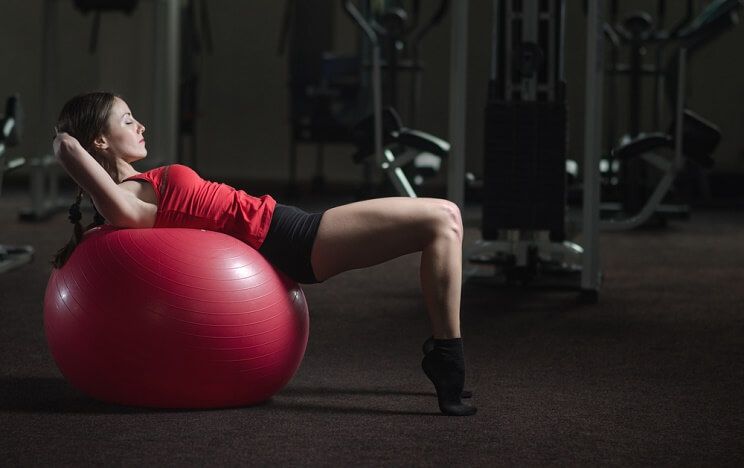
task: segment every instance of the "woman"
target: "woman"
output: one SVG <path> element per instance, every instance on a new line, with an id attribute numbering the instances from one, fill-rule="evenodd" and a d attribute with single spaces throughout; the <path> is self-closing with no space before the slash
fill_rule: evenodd
<path id="1" fill-rule="evenodd" d="M 477 409 L 461 401 L 464 378 L 464 362 L 459 317 L 461 273 L 462 224 L 458 207 L 446 200 L 398 198 L 369 200 L 332 208 L 322 213 L 308 214 L 296 208 L 278 204 L 268 195 L 256 198 L 226 185 L 205 181 L 189 168 L 179 165 L 164 166 L 140 174 L 131 164 L 146 157 L 145 127 L 135 119 L 125 101 L 110 93 L 88 93 L 73 98 L 65 104 L 59 117 L 53 147 L 57 159 L 81 189 L 70 211 L 70 219 L 75 225 L 74 235 L 69 244 L 59 251 L 53 262 L 56 267 L 62 266 L 82 237 L 80 203 L 84 192 L 89 195 L 97 211 L 95 224 L 109 223 L 120 228 L 189 227 L 221 231 L 237 237 L 257 249 L 278 268 L 300 283 L 318 283 L 345 271 L 375 265 L 409 253 L 422 252 L 420 270 L 421 286 L 433 333 L 425 343 L 422 368 L 435 387 L 441 412 L 450 415 L 472 415 Z"/>

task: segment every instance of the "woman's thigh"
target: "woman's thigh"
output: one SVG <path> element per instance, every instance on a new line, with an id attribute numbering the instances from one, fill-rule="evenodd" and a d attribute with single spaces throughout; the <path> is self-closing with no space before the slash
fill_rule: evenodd
<path id="1" fill-rule="evenodd" d="M 458 207 L 445 199 L 396 197 L 367 200 L 333 208 L 325 212 L 321 221 L 312 251 L 311 259 L 314 272 L 317 278 L 322 281 L 344 271 L 372 266 L 411 253 L 421 251 L 433 238 L 444 222 L 449 221 L 452 225 L 461 227 L 460 213 Z"/>

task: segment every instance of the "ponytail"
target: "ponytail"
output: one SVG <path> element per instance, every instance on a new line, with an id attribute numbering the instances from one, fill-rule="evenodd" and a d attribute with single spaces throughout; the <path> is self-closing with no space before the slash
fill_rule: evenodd
<path id="1" fill-rule="evenodd" d="M 105 220 L 95 208 L 94 221 L 84 228 L 81 223 L 82 215 L 80 207 L 84 193 L 82 188 L 79 188 L 75 200 L 68 210 L 68 218 L 73 225 L 73 236 L 65 246 L 58 250 L 51 262 L 54 268 L 61 268 L 69 258 L 74 250 L 81 241 L 85 232 L 94 227 L 104 224 Z"/>

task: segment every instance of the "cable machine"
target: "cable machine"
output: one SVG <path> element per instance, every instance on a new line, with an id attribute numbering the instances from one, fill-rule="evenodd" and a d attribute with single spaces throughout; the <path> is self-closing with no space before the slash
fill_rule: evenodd
<path id="1" fill-rule="evenodd" d="M 564 55 L 565 1 L 515 0 L 493 0 L 492 50 L 488 97 L 485 113 L 483 184 L 482 239 L 467 255 L 472 267 L 465 272 L 470 280 L 504 281 L 509 284 L 580 289 L 584 248 L 566 239 L 566 205 L 567 115 Z M 597 285 L 590 288 L 595 296 Z"/>

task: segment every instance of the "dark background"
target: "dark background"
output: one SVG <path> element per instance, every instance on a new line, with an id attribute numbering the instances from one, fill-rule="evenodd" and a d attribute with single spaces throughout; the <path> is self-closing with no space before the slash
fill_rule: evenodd
<path id="1" fill-rule="evenodd" d="M 197 157 L 199 169 L 207 178 L 284 181 L 288 172 L 288 123 L 287 58 L 277 54 L 285 2 L 268 0 L 248 1 L 227 0 L 208 3 L 214 46 L 213 54 L 200 54 L 200 104 L 197 132 Z M 93 19 L 75 10 L 71 1 L 54 0 L 58 14 L 58 38 L 51 52 L 57 65 L 52 78 L 54 92 L 49 115 L 42 115 L 42 23 L 44 2 L 35 0 L 21 2 L 3 1 L 0 19 L 0 38 L 3 72 L 0 76 L 0 90 L 5 93 L 21 92 L 27 111 L 27 138 L 15 153 L 30 156 L 49 152 L 48 136 L 59 108 L 69 96 L 93 89 L 109 89 L 124 95 L 133 111 L 145 125 L 151 123 L 153 84 L 154 1 L 144 0 L 130 16 L 119 13 L 104 14 L 101 20 L 98 53 L 88 54 L 88 43 Z M 689 107 L 719 125 L 725 136 L 713 157 L 718 161 L 714 173 L 741 174 L 744 170 L 744 91 L 741 52 L 744 41 L 744 27 L 725 32 L 711 47 L 696 55 L 690 66 Z M 482 171 L 483 119 L 490 59 L 491 1 L 479 0 L 469 3 L 468 30 L 466 152 L 466 169 L 479 175 Z M 450 15 L 422 43 L 423 77 L 420 128 L 447 139 L 448 130 L 450 22 Z M 569 157 L 583 161 L 585 19 L 580 0 L 567 3 L 565 60 L 569 110 Z M 361 179 L 360 169 L 349 159 L 350 147 L 329 147 L 325 174 L 330 182 L 357 184 Z M 356 51 L 357 32 L 338 6 L 333 28 L 333 49 L 338 52 Z M 313 174 L 315 147 L 307 146 L 300 149 L 301 179 L 309 180 Z M 655 1 L 647 0 L 621 1 L 621 13 L 640 9 L 654 12 Z M 684 14 L 684 2 L 668 2 L 666 24 L 674 24 Z M 610 110 L 624 123 L 626 99 L 619 98 L 620 108 Z M 423 12 L 429 14 L 437 2 L 424 1 Z M 159 135 L 148 134 L 151 148 Z M 163 156 L 150 153 L 153 164 Z M 650 116 L 651 99 L 645 103 Z"/>

